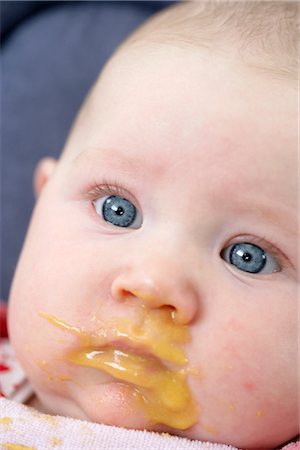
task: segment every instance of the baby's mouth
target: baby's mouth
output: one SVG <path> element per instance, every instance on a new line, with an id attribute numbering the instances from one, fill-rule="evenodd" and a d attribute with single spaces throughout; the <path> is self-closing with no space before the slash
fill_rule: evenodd
<path id="1" fill-rule="evenodd" d="M 125 350 L 111 346 L 107 346 L 97 350 L 91 348 L 83 349 L 73 352 L 67 356 L 67 360 L 75 364 L 85 367 L 97 369 L 105 372 L 113 376 L 116 380 L 124 382 L 130 385 L 134 388 L 137 399 L 153 423 L 158 423 L 167 425 L 173 428 L 182 429 L 189 428 L 194 422 L 194 414 L 187 414 L 187 410 L 191 411 L 193 403 L 192 398 L 186 383 L 186 375 L 183 370 L 177 371 L 171 370 L 158 358 L 150 354 L 139 354 L 129 349 Z"/>
<path id="2" fill-rule="evenodd" d="M 163 339 L 153 337 L 153 328 L 157 327 L 156 320 L 148 318 L 145 323 L 151 323 L 151 331 L 147 328 L 139 329 L 137 333 L 130 327 L 121 323 L 115 329 L 115 339 L 100 339 L 98 346 L 95 339 L 95 334 L 90 335 L 67 324 L 46 313 L 40 314 L 53 324 L 78 336 L 80 340 L 79 348 L 73 350 L 65 355 L 64 359 L 73 364 L 88 368 L 99 370 L 110 375 L 119 382 L 124 383 L 132 387 L 136 398 L 152 423 L 157 424 L 163 424 L 176 429 L 186 429 L 192 426 L 197 420 L 196 408 L 186 380 L 187 372 L 186 365 L 188 361 L 180 345 L 186 340 L 187 334 L 181 325 L 172 325 L 168 318 L 165 324 L 165 334 Z M 162 324 L 158 323 L 161 329 Z"/>
<path id="3" fill-rule="evenodd" d="M 126 350 L 119 347 L 111 346 L 106 346 L 97 350 L 92 348 L 80 349 L 69 354 L 66 359 L 72 363 L 87 367 L 98 369 L 111 375 L 118 380 L 126 382 L 138 387 L 152 390 L 157 388 L 156 383 L 162 380 L 162 374 L 170 374 L 174 373 L 164 365 L 164 363 L 154 356 L 135 352 L 128 348 Z"/>

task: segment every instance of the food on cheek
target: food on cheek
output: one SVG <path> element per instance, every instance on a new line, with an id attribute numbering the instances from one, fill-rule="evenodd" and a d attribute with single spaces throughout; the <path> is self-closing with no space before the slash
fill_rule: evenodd
<path id="1" fill-rule="evenodd" d="M 83 329 L 72 326 L 54 316 L 44 312 L 39 314 L 53 325 L 77 336 L 79 346 L 65 354 L 64 359 L 73 364 L 106 372 L 111 375 L 119 382 L 123 382 L 132 386 L 136 399 L 152 423 L 165 425 L 177 429 L 186 429 L 197 423 L 197 409 L 187 382 L 188 360 L 182 346 L 190 339 L 188 329 L 185 325 L 178 324 L 171 308 L 152 310 L 140 308 L 138 319 L 129 321 L 119 319 L 99 322 L 97 327 L 93 324 L 96 331 L 89 332 Z"/>

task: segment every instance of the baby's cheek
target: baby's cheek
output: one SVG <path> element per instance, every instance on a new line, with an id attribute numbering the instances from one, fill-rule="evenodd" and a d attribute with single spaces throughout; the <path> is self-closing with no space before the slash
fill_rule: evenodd
<path id="1" fill-rule="evenodd" d="M 257 391 L 258 385 L 257 360 L 256 362 L 257 352 L 248 342 L 236 342 L 229 338 L 224 344 L 220 350 L 219 357 L 216 359 L 220 361 L 218 369 L 220 376 L 220 380 L 223 385 L 229 384 L 231 388 L 230 391 L 237 391 L 241 394 L 249 394 L 253 395 Z"/>
<path id="2" fill-rule="evenodd" d="M 234 343 L 226 342 L 214 356 L 207 366 L 204 362 L 203 375 L 203 389 L 207 388 L 210 394 L 209 397 L 214 399 L 216 409 L 218 409 L 218 415 L 228 414 L 230 417 L 237 413 L 246 402 L 248 410 L 252 409 L 252 414 L 255 415 L 257 410 L 261 410 L 261 383 L 262 379 L 260 370 L 256 363 L 251 357 L 252 352 L 244 345 L 242 350 Z"/>
<path id="3" fill-rule="evenodd" d="M 62 358 L 65 348 L 69 347 L 71 343 L 67 339 L 55 332 L 49 333 L 43 324 L 41 327 L 41 320 L 34 320 L 32 317 L 31 326 L 24 325 L 21 327 L 17 326 L 12 334 L 13 342 L 18 359 L 31 382 L 35 391 L 51 393 L 51 392 L 60 393 L 65 393 L 69 388 L 72 377 L 71 368 L 66 365 Z"/>
<path id="4" fill-rule="evenodd" d="M 235 321 L 223 327 L 211 337 L 202 348 L 203 356 L 199 362 L 199 378 L 190 376 L 192 389 L 196 396 L 199 409 L 199 423 L 193 437 L 204 439 L 213 439 L 217 442 L 228 442 L 234 445 L 244 447 L 246 442 L 249 447 L 252 441 L 255 446 L 256 439 L 260 440 L 261 444 L 270 442 L 275 445 L 289 439 L 289 433 L 296 425 L 294 417 L 297 413 L 296 404 L 292 397 L 292 391 L 286 388 L 289 375 L 284 375 L 282 362 L 268 340 L 264 340 L 264 333 L 260 334 L 258 330 L 247 330 L 244 325 Z"/>
<path id="5" fill-rule="evenodd" d="M 219 389 L 224 392 L 224 396 L 230 400 L 230 406 L 233 401 L 237 407 L 228 407 L 232 411 L 236 410 L 239 406 L 247 405 L 247 410 L 256 417 L 262 417 L 262 410 L 266 408 L 266 400 L 272 392 L 273 372 L 272 352 L 269 352 L 267 343 L 260 339 L 258 334 L 247 332 L 242 325 L 235 323 L 235 327 L 234 331 L 224 332 L 220 338 L 221 345 L 217 350 L 213 371 L 216 377 L 215 382 Z"/>
<path id="6" fill-rule="evenodd" d="M 43 346 L 27 346 L 26 351 L 27 353 L 24 357 L 26 361 L 27 373 L 32 382 L 38 389 L 42 389 L 59 391 L 63 390 L 63 387 L 70 378 L 69 370 L 65 368 L 63 362 L 56 357 L 57 352 L 53 343 L 46 343 L 45 341 Z"/>

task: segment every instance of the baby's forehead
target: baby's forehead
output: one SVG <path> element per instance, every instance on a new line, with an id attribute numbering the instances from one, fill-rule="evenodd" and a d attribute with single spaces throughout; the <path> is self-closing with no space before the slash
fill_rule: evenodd
<path id="1" fill-rule="evenodd" d="M 134 99 L 139 93 L 139 86 L 147 88 L 146 81 L 150 85 L 150 80 L 153 96 L 160 89 L 166 89 L 174 84 L 178 84 L 178 90 L 183 88 L 186 95 L 186 101 L 189 101 L 189 94 L 198 89 L 202 88 L 204 80 L 213 82 L 212 91 L 218 93 L 227 87 L 230 80 L 241 83 L 241 97 L 248 97 L 253 84 L 257 87 L 260 83 L 266 94 L 271 88 L 273 97 L 276 101 L 276 90 L 278 94 L 277 99 L 281 96 L 281 92 L 285 87 L 294 89 L 294 96 L 296 95 L 297 85 L 297 76 L 279 76 L 280 70 L 275 68 L 260 66 L 255 59 L 250 60 L 235 52 L 230 45 L 220 50 L 216 47 L 195 46 L 183 45 L 179 42 L 154 42 L 146 40 L 133 44 L 126 44 L 119 49 L 109 61 L 100 75 L 95 86 L 94 92 L 103 91 L 104 85 L 110 89 L 111 85 L 116 91 L 119 87 L 124 91 L 131 81 L 139 84 L 135 86 L 131 85 L 132 90 L 131 94 Z"/>
<path id="2" fill-rule="evenodd" d="M 264 147 L 264 154 L 268 153 L 269 158 L 287 160 L 294 157 L 295 144 L 297 140 L 297 93 L 287 80 L 269 82 L 268 77 L 250 73 L 221 59 L 208 60 L 191 51 L 173 49 L 171 60 L 165 60 L 169 48 L 162 47 L 154 54 L 141 51 L 127 52 L 113 61 L 98 80 L 82 109 L 74 126 L 70 141 L 77 140 L 76 145 L 67 145 L 80 151 L 93 147 L 123 147 L 136 150 L 141 153 L 146 152 L 148 146 L 159 149 L 161 161 L 170 148 L 170 159 L 174 153 L 173 143 L 182 148 L 192 145 L 193 141 L 207 139 L 222 153 L 222 149 L 228 145 L 237 145 L 239 153 L 250 153 L 253 158 L 260 157 L 260 147 Z M 174 77 L 174 70 L 180 69 L 178 76 Z M 281 147 L 277 145 L 280 139 Z M 181 67 L 184 59 L 185 66 Z"/>
<path id="3" fill-rule="evenodd" d="M 267 121 L 278 132 L 288 124 L 297 124 L 292 120 L 296 118 L 297 108 L 296 84 L 289 80 L 281 80 L 275 79 L 267 73 L 258 73 L 247 68 L 236 59 L 232 60 L 224 55 L 211 55 L 200 50 L 173 48 L 163 45 L 153 48 L 151 45 L 144 49 L 127 49 L 111 61 L 100 76 L 83 108 L 86 113 L 99 114 L 100 118 L 121 113 L 129 122 L 131 117 L 150 123 L 154 120 L 158 121 L 161 114 L 169 108 L 166 126 L 176 116 L 188 115 L 192 108 L 200 113 L 195 118 L 198 122 L 205 121 L 204 113 L 214 115 L 217 121 L 221 118 L 225 122 L 235 115 L 237 120 L 250 117 L 253 113 L 256 119 L 261 116 L 261 128 L 267 127 Z"/>

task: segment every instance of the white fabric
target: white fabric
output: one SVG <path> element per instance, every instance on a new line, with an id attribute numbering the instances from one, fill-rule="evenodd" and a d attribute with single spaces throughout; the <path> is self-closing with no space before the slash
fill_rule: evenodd
<path id="1" fill-rule="evenodd" d="M 98 424 L 60 416 L 53 416 L 39 413 L 34 409 L 4 398 L 0 398 L 0 448 L 6 449 L 49 450 L 162 450 L 238 450 L 234 447 L 225 445 L 190 440 L 169 435 L 145 431 L 138 431 Z M 284 447 L 285 450 L 300 450 L 299 442 Z"/>
<path id="2" fill-rule="evenodd" d="M 51 416 L 39 413 L 34 409 L 0 397 L 0 444 L 0 448 L 14 449 L 13 444 L 27 446 L 31 449 L 38 450 L 79 450 L 83 449 L 100 450 L 172 450 L 176 449 L 185 450 L 237 450 L 230 446 L 199 442 L 173 436 L 151 432 L 130 430 L 116 427 L 103 425 L 60 416 Z"/>

